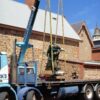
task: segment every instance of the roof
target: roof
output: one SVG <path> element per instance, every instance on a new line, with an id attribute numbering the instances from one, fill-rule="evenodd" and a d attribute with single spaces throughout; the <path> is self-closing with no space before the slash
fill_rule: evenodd
<path id="1" fill-rule="evenodd" d="M 84 27 L 86 31 L 87 32 L 85 32 L 90 43 L 93 48 L 93 43 L 90 36 L 90 33 L 85 22 L 84 21 L 80 21 L 80 22 L 75 23 L 71 25 L 73 28 L 77 33 L 79 35 L 82 28 Z"/>
<path id="2" fill-rule="evenodd" d="M 82 21 L 75 23 L 71 25 L 77 33 L 79 33 L 82 26 L 84 22 Z"/>
<path id="3" fill-rule="evenodd" d="M 23 4 L 19 2 L 11 0 L 1 0 L 0 3 L 0 24 L 3 24 L 12 26 L 20 28 L 26 28 L 29 18 L 31 11 L 29 7 L 25 4 Z M 33 27 L 34 32 L 35 31 L 44 32 L 44 26 L 45 14 L 45 10 L 39 9 L 36 17 L 35 23 Z M 64 33 L 65 37 L 73 39 L 80 40 L 80 38 L 75 31 L 70 25 L 66 19 L 64 17 Z M 57 14 L 53 13 L 51 13 L 52 17 L 52 34 L 55 34 L 56 32 L 56 23 L 57 21 L 56 17 L 57 19 Z M 63 36 L 62 31 L 62 21 L 61 17 L 62 19 L 61 15 L 59 15 L 58 28 L 58 33 L 56 33 L 60 36 Z M 46 33 L 50 33 L 50 25 L 49 12 L 47 12 L 46 28 Z"/>

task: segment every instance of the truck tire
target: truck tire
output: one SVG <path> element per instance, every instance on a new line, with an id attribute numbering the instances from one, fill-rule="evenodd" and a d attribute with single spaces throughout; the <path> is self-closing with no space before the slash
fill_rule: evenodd
<path id="1" fill-rule="evenodd" d="M 94 98 L 94 94 L 93 87 L 91 85 L 87 85 L 85 88 L 85 92 L 83 94 L 83 99 L 86 100 L 93 100 Z"/>
<path id="2" fill-rule="evenodd" d="M 10 100 L 10 99 L 7 92 L 0 92 L 0 100 Z"/>
<path id="3" fill-rule="evenodd" d="M 33 91 L 29 91 L 26 96 L 26 100 L 37 100 L 35 94 L 35 92 Z"/>
<path id="4" fill-rule="evenodd" d="M 16 100 L 16 96 L 14 95 L 12 91 L 0 91 L 0 100 Z"/>
<path id="5" fill-rule="evenodd" d="M 100 100 L 100 85 L 98 85 L 95 92 L 95 96 L 96 100 Z"/>

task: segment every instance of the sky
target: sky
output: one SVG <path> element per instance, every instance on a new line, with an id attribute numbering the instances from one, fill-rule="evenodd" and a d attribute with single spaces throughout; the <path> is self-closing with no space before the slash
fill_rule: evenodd
<path id="1" fill-rule="evenodd" d="M 67 20 L 70 24 L 76 23 L 81 21 L 85 21 L 88 28 L 91 34 L 91 36 L 92 36 L 94 32 L 94 28 L 96 27 L 96 24 L 99 28 L 100 26 L 100 14 L 99 10 L 100 4 L 100 0 L 61 0 L 63 1 L 64 15 Z M 51 2 L 51 11 L 55 13 L 57 13 L 58 5 L 58 0 L 50 0 Z M 40 4 L 40 8 L 45 9 L 46 5 L 46 4 L 45 0 L 39 0 L 41 1 Z M 18 1 L 24 3 L 24 0 L 20 0 Z"/>

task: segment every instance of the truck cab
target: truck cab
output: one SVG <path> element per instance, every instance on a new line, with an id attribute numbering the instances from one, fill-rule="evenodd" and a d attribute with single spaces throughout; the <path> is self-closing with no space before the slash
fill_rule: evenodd
<path id="1" fill-rule="evenodd" d="M 23 65 L 22 63 L 22 66 L 18 66 L 18 79 L 17 77 L 18 80 L 19 85 L 20 83 L 25 84 L 32 84 L 36 85 L 37 83 L 37 64 L 38 62 L 37 61 L 34 61 L 30 62 L 26 63 L 26 61 Z"/>

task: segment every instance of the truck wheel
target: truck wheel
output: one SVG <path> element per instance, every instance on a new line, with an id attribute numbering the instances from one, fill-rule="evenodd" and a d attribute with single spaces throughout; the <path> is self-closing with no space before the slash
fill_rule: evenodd
<path id="1" fill-rule="evenodd" d="M 95 93 L 96 97 L 96 100 L 100 100 L 100 85 L 98 85 L 98 86 Z"/>
<path id="2" fill-rule="evenodd" d="M 83 95 L 84 100 L 93 100 L 94 96 L 94 92 L 92 86 L 91 85 L 87 85 L 85 89 L 85 93 Z"/>
<path id="3" fill-rule="evenodd" d="M 34 91 L 29 91 L 26 96 L 26 100 L 37 100 L 35 95 Z"/>
<path id="4" fill-rule="evenodd" d="M 7 92 L 0 92 L 0 100 L 10 100 L 9 96 Z"/>

